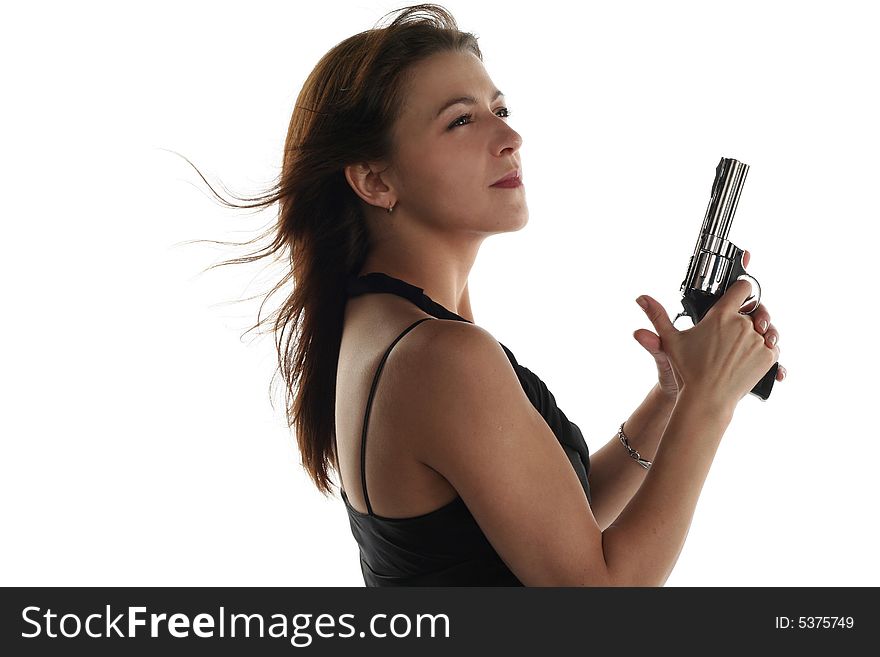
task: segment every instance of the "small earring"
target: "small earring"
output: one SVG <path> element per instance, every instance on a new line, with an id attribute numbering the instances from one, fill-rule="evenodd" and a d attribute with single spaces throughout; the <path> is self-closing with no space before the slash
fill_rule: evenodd
<path id="1" fill-rule="evenodd" d="M 387 210 L 389 214 L 392 213 L 393 207 L 393 203 L 389 203 Z"/>

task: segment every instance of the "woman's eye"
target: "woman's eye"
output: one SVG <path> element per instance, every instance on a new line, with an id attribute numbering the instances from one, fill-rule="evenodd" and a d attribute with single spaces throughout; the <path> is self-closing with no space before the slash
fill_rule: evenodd
<path id="1" fill-rule="evenodd" d="M 473 118 L 472 114 L 468 113 L 459 117 L 452 122 L 448 127 L 450 129 L 464 125 L 465 125 L 471 122 Z M 501 118 L 509 118 L 510 112 L 505 106 L 496 110 L 496 114 Z"/>
<path id="2" fill-rule="evenodd" d="M 461 125 L 465 125 L 470 122 L 472 118 L 472 114 L 466 114 L 459 117 L 452 122 L 448 127 L 451 128 L 457 127 Z"/>

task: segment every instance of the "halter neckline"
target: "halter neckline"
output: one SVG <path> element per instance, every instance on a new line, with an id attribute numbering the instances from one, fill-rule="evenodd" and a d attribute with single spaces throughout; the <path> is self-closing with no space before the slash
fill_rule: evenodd
<path id="1" fill-rule="evenodd" d="M 347 292 L 349 297 L 370 293 L 390 293 L 400 296 L 409 300 L 425 312 L 437 318 L 455 320 L 473 323 L 443 306 L 426 295 L 424 289 L 402 280 L 381 272 L 371 272 L 360 276 L 356 275 L 350 275 L 347 282 Z"/>

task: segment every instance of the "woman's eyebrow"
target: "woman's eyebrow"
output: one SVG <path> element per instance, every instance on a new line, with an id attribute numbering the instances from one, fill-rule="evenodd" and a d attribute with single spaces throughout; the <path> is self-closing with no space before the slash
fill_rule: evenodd
<path id="1" fill-rule="evenodd" d="M 442 105 L 436 114 L 434 118 L 438 117 L 448 108 L 456 104 L 464 104 L 473 105 L 477 103 L 477 99 L 472 96 L 460 96 L 449 100 Z M 501 91 L 496 89 L 495 93 L 490 102 L 493 102 L 504 95 Z"/>

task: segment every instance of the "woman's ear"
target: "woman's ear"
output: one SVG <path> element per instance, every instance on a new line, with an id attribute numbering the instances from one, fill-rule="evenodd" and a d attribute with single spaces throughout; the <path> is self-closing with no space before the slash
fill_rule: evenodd
<path id="1" fill-rule="evenodd" d="M 364 162 L 345 166 L 344 171 L 347 182 L 358 196 L 368 204 L 385 210 L 396 203 L 395 192 L 386 182 L 387 176 L 383 177 L 388 168 L 377 162 Z"/>

